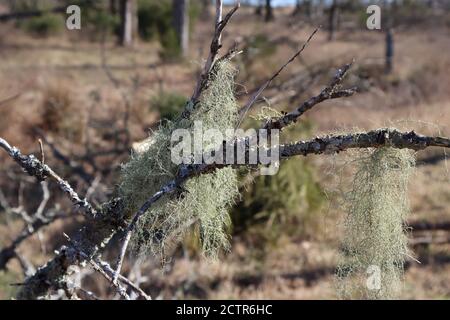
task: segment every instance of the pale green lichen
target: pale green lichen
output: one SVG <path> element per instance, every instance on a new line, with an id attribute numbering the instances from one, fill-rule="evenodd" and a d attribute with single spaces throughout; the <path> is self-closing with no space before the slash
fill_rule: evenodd
<path id="1" fill-rule="evenodd" d="M 152 253 L 163 258 L 178 244 L 182 241 L 188 231 L 197 230 L 202 250 L 205 256 L 215 258 L 221 249 L 228 249 L 229 245 L 227 230 L 230 223 L 228 208 L 233 204 L 238 192 L 238 183 L 235 170 L 230 168 L 223 168 L 212 173 L 195 177 L 186 182 L 180 194 L 165 196 L 152 206 L 147 213 L 142 216 L 134 233 L 132 240 L 133 247 L 141 254 Z M 171 132 L 178 128 L 193 130 L 194 121 L 201 121 L 204 131 L 210 129 L 217 129 L 224 134 L 226 129 L 233 129 L 237 123 L 238 111 L 237 105 L 234 95 L 234 79 L 235 71 L 229 62 L 224 61 L 217 64 L 209 86 L 202 94 L 199 104 L 192 113 L 189 119 L 180 119 L 174 122 L 166 122 L 141 145 L 142 152 L 132 154 L 130 161 L 123 166 L 120 187 L 120 192 L 131 215 L 152 195 L 176 176 L 178 168 L 171 160 L 170 147 Z"/>
<path id="2" fill-rule="evenodd" d="M 358 165 L 357 171 L 354 177 L 351 192 L 346 200 L 348 205 L 348 216 L 346 217 L 341 261 L 337 271 L 337 289 L 341 298 L 372 299 L 390 299 L 397 298 L 401 292 L 404 260 L 408 255 L 407 239 L 405 223 L 409 210 L 407 191 L 408 180 L 414 167 L 414 158 L 411 151 L 404 149 L 399 149 L 384 147 L 371 152 L 364 152 L 356 161 Z"/>

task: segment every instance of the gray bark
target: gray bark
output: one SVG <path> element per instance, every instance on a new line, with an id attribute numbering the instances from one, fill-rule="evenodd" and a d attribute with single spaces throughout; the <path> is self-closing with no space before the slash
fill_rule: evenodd
<path id="1" fill-rule="evenodd" d="M 127 47 L 132 46 L 134 42 L 134 36 L 137 30 L 137 5 L 136 0 L 121 0 L 120 3 L 121 28 L 120 41 L 120 45 Z"/>

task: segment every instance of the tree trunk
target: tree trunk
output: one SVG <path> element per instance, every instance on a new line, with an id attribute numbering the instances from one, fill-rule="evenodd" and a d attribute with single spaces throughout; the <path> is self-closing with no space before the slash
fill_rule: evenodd
<path id="1" fill-rule="evenodd" d="M 177 34 L 179 47 L 183 56 L 187 55 L 189 47 L 189 5 L 189 0 L 173 0 L 173 22 L 175 30 Z"/>
<path id="2" fill-rule="evenodd" d="M 333 0 L 330 8 L 329 15 L 329 41 L 331 41 L 335 39 L 335 34 L 337 22 L 337 16 L 338 12 L 337 4 L 337 0 Z"/>
<path id="3" fill-rule="evenodd" d="M 274 19 L 273 9 L 271 5 L 271 0 L 266 0 L 265 11 L 266 9 L 265 16 L 265 20 L 266 22 L 270 21 Z"/>
<path id="4" fill-rule="evenodd" d="M 391 28 L 388 28 L 386 32 L 386 42 L 385 71 L 388 74 L 392 72 L 393 66 L 394 46 L 394 42 L 392 30 Z"/>
<path id="5" fill-rule="evenodd" d="M 120 42 L 121 45 L 127 47 L 132 46 L 134 42 L 134 36 L 137 31 L 137 5 L 135 0 L 120 0 L 121 29 Z"/>

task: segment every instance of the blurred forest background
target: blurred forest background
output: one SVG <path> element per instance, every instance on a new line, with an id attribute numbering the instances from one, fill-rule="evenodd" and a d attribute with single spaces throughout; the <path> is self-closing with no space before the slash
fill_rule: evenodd
<path id="1" fill-rule="evenodd" d="M 192 90 L 208 52 L 214 24 L 214 4 L 207 0 L 100 0 L 96 1 L 0 0 L 0 135 L 26 153 L 41 154 L 39 138 L 42 142 L 46 162 L 95 204 L 105 201 L 114 191 L 121 163 L 126 161 L 133 145 L 147 137 L 162 119 L 171 119 L 181 111 Z M 337 67 L 356 59 L 345 83 L 358 86 L 360 92 L 351 98 L 327 101 L 307 114 L 299 124 L 285 133 L 285 138 L 309 138 L 314 135 L 391 126 L 434 135 L 450 136 L 450 2 L 446 0 L 402 0 L 380 1 L 344 0 L 241 1 L 242 6 L 225 31 L 223 39 L 226 51 L 236 43 L 244 51 L 234 59 L 238 74 L 236 81 L 238 97 L 244 100 L 295 52 L 317 26 L 323 27 L 298 60 L 274 81 L 252 112 L 254 117 L 270 108 L 285 112 L 318 92 L 330 79 Z M 334 155 L 289 159 L 277 175 L 260 177 L 245 174 L 241 175 L 241 195 L 231 212 L 233 225 L 230 229 L 232 248 L 216 262 L 202 260 L 195 238 L 187 238 L 163 268 L 150 257 L 141 260 L 128 255 L 123 272 L 155 298 L 316 299 L 335 298 L 334 281 L 343 211 L 342 200 L 352 168 L 348 155 Z M 47 261 L 65 240 L 63 233 L 71 234 L 83 221 L 54 184 L 40 184 L 24 174 L 4 153 L 0 153 L 0 299 L 11 299 L 26 274 Z M 410 186 L 411 218 L 410 245 L 420 263 L 412 259 L 407 264 L 404 298 L 450 298 L 450 175 L 444 150 L 427 150 L 418 154 L 417 170 Z M 80 274 L 83 287 L 104 298 L 115 294 L 109 284 L 97 274 L 88 270 Z M 382 6 L 382 30 L 367 30 L 366 25 L 368 3 Z M 81 6 L 81 30 L 66 30 L 66 9 L 71 3 Z M 108 250 L 111 257 L 117 256 L 117 246 Z"/>

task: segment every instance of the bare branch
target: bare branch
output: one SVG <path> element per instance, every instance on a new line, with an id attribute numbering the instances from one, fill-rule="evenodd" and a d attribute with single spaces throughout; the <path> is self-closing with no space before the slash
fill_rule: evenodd
<path id="1" fill-rule="evenodd" d="M 36 271 L 34 267 L 31 262 L 22 255 L 16 252 L 15 251 L 15 255 L 22 269 L 24 274 L 26 277 L 31 276 L 36 272 Z"/>
<path id="2" fill-rule="evenodd" d="M 317 95 L 304 102 L 297 108 L 293 111 L 286 114 L 278 118 L 269 120 L 263 127 L 265 129 L 281 129 L 296 121 L 299 117 L 312 108 L 316 105 L 326 100 L 338 98 L 352 96 L 356 92 L 356 88 L 341 90 L 340 91 L 339 87 L 343 80 L 347 72 L 353 63 L 349 63 L 340 68 L 337 72 L 328 86 L 326 87 Z"/>
<path id="3" fill-rule="evenodd" d="M 90 258 L 87 254 L 82 251 L 66 234 L 65 236 L 68 241 L 77 249 L 79 254 L 90 263 L 94 270 L 98 272 L 115 287 L 117 291 L 121 296 L 127 300 L 130 300 L 130 297 L 127 293 L 125 288 L 117 280 L 114 280 L 115 272 L 108 263 L 102 261 L 97 257 Z M 145 293 L 142 289 L 127 278 L 121 275 L 117 278 L 133 290 L 139 296 L 147 300 L 151 300 L 151 297 Z"/>
<path id="4" fill-rule="evenodd" d="M 172 181 L 167 184 L 146 201 L 135 214 L 131 222 L 126 229 L 125 237 L 121 247 L 114 278 L 116 282 L 121 271 L 123 260 L 131 238 L 132 233 L 134 230 L 140 217 L 145 214 L 150 207 L 163 196 L 176 190 L 177 187 L 190 176 L 186 175 L 178 178 Z"/>
<path id="5" fill-rule="evenodd" d="M 98 253 L 98 251 L 104 248 L 106 244 L 111 238 L 123 225 L 123 213 L 124 209 L 123 202 L 119 199 L 114 199 L 104 203 L 90 223 L 87 223 L 74 235 L 71 246 L 62 246 L 56 253 L 55 257 L 38 269 L 34 275 L 26 279 L 22 285 L 17 297 L 19 299 L 35 299 L 46 294 L 52 289 L 60 289 L 65 287 L 67 273 L 70 273 L 69 267 L 73 265 L 82 265 L 87 262 Z M 84 254 L 82 256 L 77 248 L 81 249 Z M 76 243 L 76 249 L 72 244 Z"/>
<path id="6" fill-rule="evenodd" d="M 413 131 L 409 132 L 401 132 L 395 129 L 384 128 L 367 132 L 355 133 L 344 135 L 331 135 L 320 138 L 319 137 L 309 141 L 302 141 L 286 145 L 280 146 L 280 152 L 281 158 L 287 158 L 298 155 L 319 154 L 324 154 L 337 153 L 348 149 L 363 148 L 378 148 L 384 146 L 388 146 L 401 149 L 405 148 L 415 150 L 422 150 L 428 147 L 439 147 L 450 148 L 450 139 L 442 137 L 431 137 L 418 134 Z"/>
<path id="7" fill-rule="evenodd" d="M 87 254 L 76 244 L 78 243 L 73 242 L 67 234 L 63 234 L 68 241 L 72 246 L 75 250 L 79 251 L 76 253 L 79 255 L 89 263 L 90 263 L 94 270 L 98 272 L 115 287 L 117 293 L 127 300 L 130 300 L 130 298 L 126 291 L 126 289 L 122 287 L 119 283 L 115 282 L 112 281 L 112 277 Z"/>
<path id="8" fill-rule="evenodd" d="M 35 216 L 38 218 L 44 218 L 43 216 L 44 210 L 47 204 L 50 197 L 50 193 L 48 188 L 48 184 L 47 181 L 42 181 L 41 184 L 43 195 L 42 200 L 39 206 L 36 211 Z"/>
<path id="9" fill-rule="evenodd" d="M 43 144 L 41 139 L 38 139 L 41 155 L 41 160 L 42 164 L 45 164 L 45 156 L 44 151 Z"/>
<path id="10" fill-rule="evenodd" d="M 151 300 L 151 297 L 144 292 L 140 287 L 127 278 L 122 275 L 118 275 L 118 280 L 122 281 L 123 283 L 127 285 L 134 290 L 134 292 L 138 294 L 138 296 L 139 296 L 146 300 Z M 112 277 L 115 275 L 116 271 L 112 269 L 110 265 L 107 263 L 96 258 L 94 258 L 95 263 L 102 267 L 105 272 L 106 272 Z"/>
<path id="11" fill-rule="evenodd" d="M 253 105 L 257 100 L 262 93 L 280 73 L 292 62 L 301 54 L 309 43 L 320 28 L 318 26 L 308 38 L 306 42 L 302 46 L 284 65 L 279 68 L 276 73 L 264 83 L 251 97 L 245 106 L 241 108 L 239 112 L 240 116 L 240 121 L 239 119 L 238 128 L 246 114 Z"/>
<path id="12" fill-rule="evenodd" d="M 131 226 L 127 229 L 125 237 L 120 249 L 119 256 L 116 265 L 116 269 L 114 273 L 113 280 L 113 282 L 117 282 L 117 280 L 121 272 L 122 267 L 125 256 L 131 237 L 134 226 L 129 225 Z M 137 219 L 139 218 L 138 216 Z"/>
<path id="13" fill-rule="evenodd" d="M 79 293 L 82 299 L 85 300 L 100 300 L 95 294 L 90 291 L 84 289 L 80 287 L 76 287 L 75 289 L 79 290 Z"/>
<path id="14" fill-rule="evenodd" d="M 0 252 L 0 270 L 4 270 L 7 264 L 10 259 L 16 257 L 16 249 L 22 242 L 30 237 L 35 234 L 44 227 L 50 224 L 58 219 L 67 217 L 67 215 L 52 212 L 48 212 L 46 217 L 38 217 L 36 214 L 36 219 L 30 222 L 26 221 L 26 225 L 23 230 L 12 243 L 8 246 L 3 248 Z"/>
<path id="15" fill-rule="evenodd" d="M 51 168 L 40 161 L 33 155 L 23 155 L 19 149 L 15 147 L 11 147 L 7 141 L 1 138 L 0 139 L 0 147 L 7 151 L 10 156 L 30 175 L 35 177 L 39 181 L 43 181 L 50 177 L 56 181 L 59 187 L 69 198 L 74 205 L 84 210 L 85 213 L 90 216 L 95 216 L 96 211 L 86 199 L 82 199 L 74 190 L 69 183 L 56 174 Z"/>
<path id="16" fill-rule="evenodd" d="M 215 27 L 215 31 L 211 43 L 210 47 L 210 51 L 202 72 L 199 78 L 193 93 L 189 102 L 186 107 L 181 116 L 183 118 L 188 118 L 199 98 L 202 92 L 207 86 L 209 77 L 215 63 L 216 58 L 221 47 L 222 46 L 221 41 L 222 32 L 234 14 L 240 7 L 240 3 L 238 0 L 234 7 L 228 12 L 226 16 L 222 19 L 223 0 L 216 0 L 216 8 Z"/>
<path id="17" fill-rule="evenodd" d="M 121 296 L 127 300 L 131 300 L 125 289 L 122 285 L 117 282 L 114 282 L 109 274 L 105 272 L 105 270 L 91 259 L 89 262 L 94 269 L 94 270 L 98 272 L 108 281 L 116 288 L 117 293 Z"/>
<path id="18" fill-rule="evenodd" d="M 352 148 L 376 148 L 384 146 L 389 146 L 397 148 L 408 148 L 414 150 L 421 150 L 431 146 L 438 147 L 450 148 L 450 139 L 442 137 L 429 137 L 410 132 L 404 133 L 394 129 L 379 129 L 373 131 L 343 135 L 332 135 L 314 139 L 310 141 L 302 141 L 278 147 L 282 158 L 288 158 L 293 156 L 302 155 L 340 152 Z M 48 276 L 57 277 L 63 276 L 67 271 L 67 266 L 87 261 L 85 257 L 81 257 L 76 249 L 69 247 L 63 247 L 52 260 L 42 267 L 31 277 L 26 282 L 18 297 L 29 299 L 43 294 L 53 287 L 59 288 L 62 284 L 54 281 Z M 88 257 L 96 253 L 116 232 L 120 224 L 123 208 L 121 201 L 116 200 L 104 205 L 104 214 L 96 218 L 98 225 L 92 227 L 102 232 L 93 232 L 88 228 L 83 228 L 78 236 L 86 248 L 83 252 L 89 252 Z M 187 165 L 180 168 L 177 178 L 167 184 L 145 202 L 134 216 L 132 221 L 126 229 L 128 233 L 132 232 L 139 218 L 157 201 L 163 196 L 173 192 L 184 182 L 191 177 L 210 172 L 227 165 L 210 164 L 212 165 L 200 164 L 202 165 Z M 0 144 L 5 144 L 0 139 Z M 118 279 L 122 279 L 119 274 Z"/>
<path id="19" fill-rule="evenodd" d="M 290 144 L 278 146 L 281 158 L 288 158 L 293 156 L 302 155 L 328 153 L 336 153 L 353 148 L 378 148 L 384 146 L 389 146 L 397 148 L 408 148 L 414 150 L 420 150 L 432 146 L 450 148 L 450 139 L 439 137 L 428 137 L 417 134 L 413 131 L 407 133 L 403 133 L 395 129 L 386 129 L 388 128 L 370 131 L 365 133 L 357 133 L 345 135 L 328 136 L 308 141 L 302 141 Z M 182 166 L 179 171 L 177 178 L 168 183 L 145 202 L 134 216 L 132 222 L 127 226 L 125 239 L 121 247 L 120 253 L 114 278 L 117 281 L 125 254 L 133 231 L 140 217 L 145 214 L 150 207 L 163 196 L 173 192 L 178 189 L 181 184 L 191 177 L 200 175 L 227 166 L 239 167 L 247 165 L 225 164 L 202 164 L 198 165 L 192 165 Z M 227 163 L 237 163 L 234 161 L 224 162 Z M 234 143 L 239 142 L 236 139 Z M 226 154 L 224 154 L 224 159 L 226 158 Z"/>
<path id="20" fill-rule="evenodd" d="M 40 136 L 42 141 L 50 148 L 54 157 L 59 160 L 71 169 L 75 173 L 79 175 L 86 183 L 91 183 L 93 177 L 85 170 L 83 166 L 65 155 L 60 150 L 54 143 L 50 137 L 47 137 L 43 131 L 37 128 L 34 128 L 34 131 Z"/>
<path id="21" fill-rule="evenodd" d="M 38 269 L 34 275 L 26 279 L 18 295 L 22 299 L 32 299 L 45 295 L 52 289 L 67 289 L 68 279 L 71 265 L 83 266 L 88 263 L 112 284 L 119 294 L 126 299 L 130 298 L 123 284 L 127 285 L 144 298 L 149 298 L 139 287 L 120 274 L 122 263 L 132 234 L 141 216 L 145 214 L 152 205 L 162 197 L 181 189 L 184 182 L 192 177 L 207 173 L 226 166 L 247 166 L 245 165 L 215 164 L 181 165 L 176 178 L 165 185 L 157 192 L 147 199 L 133 216 L 131 222 L 127 223 L 124 203 L 122 199 L 114 199 L 104 204 L 96 211 L 86 199 L 81 199 L 68 183 L 61 178 L 49 167 L 32 155 L 22 155 L 19 149 L 10 146 L 6 140 L 0 138 L 0 146 L 30 175 L 42 182 L 49 177 L 54 179 L 75 205 L 81 207 L 87 214 L 88 220 L 75 235 L 69 246 L 63 246 L 56 254 L 54 258 Z M 420 135 L 413 132 L 403 133 L 394 129 L 379 129 L 373 131 L 343 135 L 332 135 L 307 141 L 301 141 L 285 145 L 278 146 L 282 159 L 300 155 L 334 153 L 353 148 L 376 148 L 384 146 L 420 150 L 430 146 L 450 148 L 450 139 L 441 137 L 429 137 Z M 222 32 L 233 15 L 239 7 L 239 3 L 222 19 L 223 0 L 216 0 L 216 16 L 214 37 L 211 42 L 209 55 L 190 100 L 181 116 L 187 118 L 194 109 L 203 91 L 207 88 L 216 63 L 221 44 Z M 342 90 L 338 89 L 349 66 L 341 69 L 330 84 L 317 96 L 305 102 L 294 111 L 264 124 L 268 128 L 282 128 L 293 122 L 305 112 L 321 101 L 350 95 L 354 93 L 354 89 Z M 116 270 L 112 269 L 108 264 L 99 260 L 99 253 L 119 230 L 125 230 L 125 240 L 121 248 Z M 284 69 L 301 54 L 317 31 L 316 29 L 301 48 L 267 81 L 258 90 L 241 110 L 241 120 L 263 92 Z M 229 144 L 240 142 L 237 138 Z"/>

